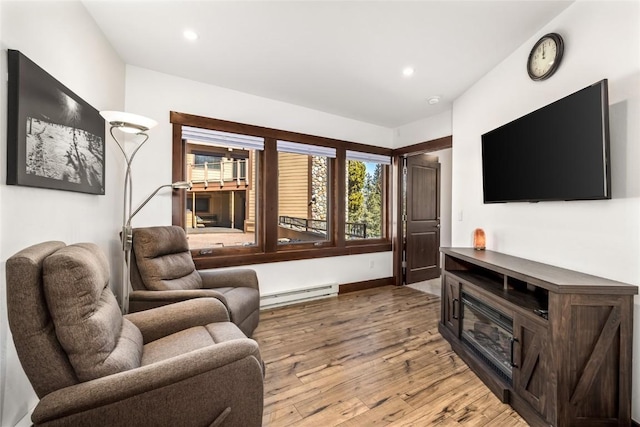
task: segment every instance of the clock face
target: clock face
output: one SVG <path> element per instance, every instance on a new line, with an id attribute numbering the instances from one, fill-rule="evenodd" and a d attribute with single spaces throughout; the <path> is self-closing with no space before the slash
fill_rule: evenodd
<path id="1" fill-rule="evenodd" d="M 562 38 L 557 34 L 553 33 L 544 36 L 535 44 L 529 56 L 527 69 L 529 76 L 534 80 L 542 80 L 551 76 L 557 69 L 562 58 L 563 48 Z"/>

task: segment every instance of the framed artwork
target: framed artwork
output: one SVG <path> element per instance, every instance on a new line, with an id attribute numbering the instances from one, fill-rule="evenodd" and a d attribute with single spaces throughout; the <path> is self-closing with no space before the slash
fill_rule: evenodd
<path id="1" fill-rule="evenodd" d="M 8 112 L 7 135 L 7 184 L 63 190 L 105 195 L 105 123 L 99 112 L 17 50 L 8 50 Z"/>

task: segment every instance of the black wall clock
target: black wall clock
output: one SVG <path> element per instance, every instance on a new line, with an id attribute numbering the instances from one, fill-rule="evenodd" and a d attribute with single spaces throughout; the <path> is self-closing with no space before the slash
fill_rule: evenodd
<path id="1" fill-rule="evenodd" d="M 527 70 L 530 78 L 535 81 L 544 80 L 548 78 L 556 72 L 562 60 L 564 49 L 564 45 L 562 37 L 556 33 L 549 33 L 540 38 L 533 47 L 529 55 L 527 62 Z"/>

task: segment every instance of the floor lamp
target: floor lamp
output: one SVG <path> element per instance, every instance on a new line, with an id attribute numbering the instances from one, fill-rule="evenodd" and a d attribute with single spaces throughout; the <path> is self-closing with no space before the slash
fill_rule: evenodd
<path id="1" fill-rule="evenodd" d="M 132 210 L 132 186 L 131 165 L 136 154 L 148 139 L 146 132 L 158 123 L 154 120 L 133 114 L 114 111 L 103 111 L 99 113 L 110 125 L 110 133 L 126 159 L 126 167 L 123 196 L 123 210 L 122 229 L 120 235 L 124 257 L 125 266 L 122 283 L 121 309 L 124 315 L 128 312 L 128 301 L 130 278 L 130 261 L 132 238 L 131 220 L 161 189 L 169 187 L 174 189 L 191 187 L 190 183 L 183 181 L 160 186 L 142 203 L 134 210 Z M 142 139 L 131 153 L 127 153 L 123 145 L 114 134 L 114 128 L 124 133 L 133 134 Z"/>

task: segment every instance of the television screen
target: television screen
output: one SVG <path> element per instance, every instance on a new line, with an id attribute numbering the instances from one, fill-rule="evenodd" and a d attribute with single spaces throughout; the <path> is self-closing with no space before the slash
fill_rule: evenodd
<path id="1" fill-rule="evenodd" d="M 608 109 L 608 87 L 605 79 L 555 102 L 482 135 L 482 162 L 484 203 L 492 203 L 522 201 L 585 200 L 611 199 L 610 180 Z"/>

